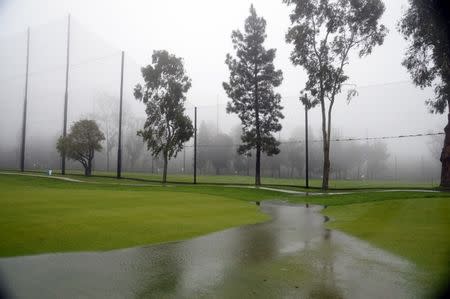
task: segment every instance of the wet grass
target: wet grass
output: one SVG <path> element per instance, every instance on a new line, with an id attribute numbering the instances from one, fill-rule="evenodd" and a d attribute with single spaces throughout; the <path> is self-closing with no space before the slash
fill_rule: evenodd
<path id="1" fill-rule="evenodd" d="M 364 191 L 363 190 L 353 193 L 349 193 L 325 195 L 294 196 L 289 199 L 291 202 L 300 203 L 307 203 L 326 206 L 343 206 L 361 203 L 379 202 L 397 200 L 413 199 L 416 198 L 422 199 L 445 198 L 450 202 L 450 192 L 441 192 L 403 191 Z"/>
<path id="2" fill-rule="evenodd" d="M 331 190 L 348 189 L 362 189 L 411 188 L 426 189 L 438 187 L 438 182 L 418 182 L 396 181 L 368 180 L 335 180 L 331 179 L 329 185 Z M 254 177 L 241 175 L 198 175 L 197 180 L 198 184 L 225 184 L 248 185 L 254 184 Z M 281 186 L 296 190 L 303 190 L 305 185 L 305 179 L 293 178 L 262 177 L 262 185 Z M 159 183 L 162 178 L 162 174 L 156 174 L 140 172 L 123 172 L 121 183 Z M 68 176 L 81 180 L 117 183 L 115 172 L 94 171 L 94 177 L 86 178 L 81 171 L 72 170 L 67 172 Z M 168 174 L 168 182 L 175 184 L 191 184 L 193 181 L 193 174 Z M 321 179 L 310 179 L 310 186 L 313 190 L 321 187 Z M 57 175 L 58 171 L 53 172 Z M 44 171 L 39 172 L 44 174 Z"/>
<path id="3" fill-rule="evenodd" d="M 450 255 L 450 199 L 447 195 L 443 197 L 435 196 L 421 197 L 417 194 L 411 194 L 413 198 L 408 198 L 332 206 L 322 212 L 333 219 L 328 226 L 333 229 L 337 229 L 367 241 L 374 245 L 404 257 L 416 263 L 419 267 L 432 274 L 431 281 L 437 281 L 447 278 L 449 269 Z M 397 196 L 402 197 L 403 193 Z"/>
<path id="4" fill-rule="evenodd" d="M 259 212 L 257 206 L 237 199 L 248 195 L 248 190 L 229 190 L 212 192 L 207 187 L 199 192 L 191 192 L 174 187 L 138 187 L 75 183 L 31 177 L 6 175 L 0 175 L 0 256 L 12 256 L 54 252 L 104 250 L 185 239 L 234 226 L 265 221 L 269 217 Z M 264 196 L 262 191 L 258 196 Z M 269 191 L 265 196 L 271 196 Z"/>

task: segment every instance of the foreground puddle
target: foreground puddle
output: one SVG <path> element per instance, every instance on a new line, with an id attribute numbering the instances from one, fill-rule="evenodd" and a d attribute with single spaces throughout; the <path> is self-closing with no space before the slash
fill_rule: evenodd
<path id="1" fill-rule="evenodd" d="M 1 279 L 10 296 L 20 298 L 218 298 L 421 298 L 425 293 L 415 266 L 406 261 L 344 234 L 324 228 L 324 217 L 318 213 L 319 208 L 290 205 L 277 202 L 262 202 L 261 207 L 262 211 L 272 216 L 273 220 L 266 223 L 235 228 L 185 241 L 151 246 L 97 253 L 76 253 L 54 254 L 0 259 Z"/>

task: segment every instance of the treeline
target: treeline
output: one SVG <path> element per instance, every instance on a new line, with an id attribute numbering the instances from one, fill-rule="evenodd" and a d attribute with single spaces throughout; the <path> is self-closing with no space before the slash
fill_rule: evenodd
<path id="1" fill-rule="evenodd" d="M 439 175 L 438 170 L 442 136 L 435 136 L 428 139 L 429 154 L 422 159 L 410 160 L 402 160 L 400 153 L 390 153 L 386 142 L 333 142 L 332 155 L 331 179 L 343 179 L 362 180 L 366 179 L 438 181 Z M 237 153 L 237 148 L 241 141 L 240 137 L 241 129 L 239 125 L 231 129 L 229 133 L 219 132 L 213 124 L 202 121 L 199 126 L 198 138 L 197 166 L 199 175 L 254 175 L 255 153 L 251 152 L 241 155 Z M 271 157 L 263 155 L 261 161 L 261 169 L 263 177 L 304 178 L 305 172 L 304 128 L 296 128 L 290 137 L 281 141 L 279 154 Z M 125 105 L 125 114 L 123 126 L 123 166 L 125 172 L 140 172 L 162 174 L 163 161 L 160 157 L 153 158 L 143 141 L 136 133 L 145 120 L 134 116 Z M 117 163 L 117 136 L 116 107 L 105 105 L 103 109 L 91 117 L 97 120 L 100 128 L 105 135 L 105 141 L 101 142 L 104 149 L 95 156 L 93 170 L 115 172 Z M 60 158 L 54 146 L 58 136 L 56 136 L 35 138 L 30 136 L 26 160 L 26 168 L 31 170 L 60 169 Z M 169 166 L 169 173 L 193 175 L 193 140 L 190 140 Z M 310 128 L 309 165 L 311 178 L 321 178 L 322 170 L 322 143 L 317 141 L 321 137 Z M 19 148 L 1 152 L 0 159 L 1 168 L 16 168 L 19 160 Z M 81 170 L 81 164 L 68 160 L 68 169 Z M 97 99 L 99 104 L 110 97 L 101 97 Z M 111 103 L 117 102 L 109 98 Z M 340 137 L 338 133 L 335 138 Z"/>
<path id="2" fill-rule="evenodd" d="M 213 132 L 210 128 L 215 127 L 202 122 L 199 129 L 197 166 L 201 174 L 229 174 L 250 175 L 254 174 L 255 153 L 251 150 L 243 155 L 239 155 L 236 150 L 240 143 L 240 134 L 241 130 L 239 126 L 235 127 L 230 134 Z M 331 174 L 334 179 L 373 179 L 385 177 L 388 169 L 388 161 L 389 155 L 387 145 L 381 142 L 370 143 L 358 142 L 336 142 L 332 149 L 333 164 Z M 303 137 L 303 129 L 296 129 L 289 139 L 280 141 L 280 154 L 273 156 L 263 155 L 261 161 L 262 175 L 268 177 L 301 178 L 305 176 L 305 145 Z M 310 142 L 309 151 L 309 166 L 310 176 L 320 178 L 322 171 L 322 142 Z M 310 130 L 311 140 L 316 140 L 315 136 Z"/>

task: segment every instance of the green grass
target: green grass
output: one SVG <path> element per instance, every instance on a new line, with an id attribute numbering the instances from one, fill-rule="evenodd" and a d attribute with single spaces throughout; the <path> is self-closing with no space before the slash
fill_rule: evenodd
<path id="1" fill-rule="evenodd" d="M 290 198 L 291 201 L 299 203 L 307 203 L 326 206 L 338 206 L 349 205 L 359 203 L 380 202 L 384 201 L 401 200 L 419 198 L 423 199 L 442 198 L 446 198 L 450 201 L 450 193 L 438 192 L 402 191 L 358 191 L 350 194 L 342 193 L 344 194 L 321 195 L 297 196 Z"/>
<path id="2" fill-rule="evenodd" d="M 428 189 L 438 187 L 438 182 L 418 182 L 396 181 L 368 180 L 335 180 L 331 179 L 329 185 L 331 190 L 336 189 L 364 189 L 409 188 Z M 197 175 L 197 182 L 200 184 L 229 184 L 250 185 L 254 184 L 254 176 L 230 175 Z M 121 177 L 125 178 L 123 182 L 145 183 L 156 182 L 160 182 L 162 178 L 162 174 L 155 174 L 139 172 L 123 172 Z M 262 177 L 262 183 L 265 185 L 292 187 L 303 189 L 305 183 L 304 179 L 298 178 L 282 178 Z M 70 177 L 76 178 L 82 180 L 106 182 L 116 177 L 116 172 L 94 171 L 94 177 L 88 178 L 84 177 L 81 171 L 71 170 L 67 172 Z M 168 183 L 189 184 L 193 182 L 193 174 L 168 174 Z M 321 188 L 321 179 L 310 179 L 310 188 Z M 53 172 L 57 174 L 58 170 Z M 44 173 L 44 171 L 39 172 Z"/>
<path id="3" fill-rule="evenodd" d="M 329 224 L 330 228 L 337 229 L 367 241 L 374 245 L 404 257 L 414 262 L 428 272 L 443 278 L 448 274 L 450 251 L 450 197 L 435 197 L 421 198 L 416 195 L 413 199 L 400 199 L 332 206 L 322 212 L 333 219 Z"/>
<path id="4" fill-rule="evenodd" d="M 0 238 L 2 242 L 0 249 L 0 256 L 12 256 L 54 252 L 104 250 L 185 239 L 234 226 L 265 221 L 269 217 L 259 211 L 257 206 L 238 199 L 245 197 L 253 190 L 236 190 L 230 187 L 222 191 L 206 187 L 200 188 L 197 193 L 188 187 L 139 187 L 73 183 L 42 178 L 6 175 L 0 175 Z M 271 192 L 254 192 L 253 197 L 272 197 Z"/>

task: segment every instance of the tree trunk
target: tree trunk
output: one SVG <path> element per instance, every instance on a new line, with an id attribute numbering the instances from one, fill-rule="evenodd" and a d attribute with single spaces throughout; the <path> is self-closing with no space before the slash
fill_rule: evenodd
<path id="1" fill-rule="evenodd" d="M 247 176 L 250 176 L 250 159 L 251 158 L 247 157 Z"/>
<path id="2" fill-rule="evenodd" d="M 255 176 L 255 185 L 259 186 L 260 185 L 261 185 L 260 173 L 260 169 L 261 151 L 259 143 L 257 146 L 256 155 L 256 159 Z"/>
<path id="3" fill-rule="evenodd" d="M 329 142 L 325 140 L 324 145 L 324 153 L 323 170 L 322 189 L 325 190 L 327 190 L 329 186 L 329 182 L 330 164 L 330 160 L 329 156 L 330 152 Z"/>
<path id="4" fill-rule="evenodd" d="M 88 159 L 88 162 L 86 167 L 85 168 L 85 176 L 91 176 L 92 172 L 92 160 L 90 159 Z"/>
<path id="5" fill-rule="evenodd" d="M 168 161 L 167 152 L 164 152 L 163 154 L 164 158 L 164 162 L 163 177 L 162 183 L 165 184 L 167 181 L 167 173 Z"/>
<path id="6" fill-rule="evenodd" d="M 446 188 L 450 188 L 450 112 L 448 115 L 448 122 L 444 130 L 445 134 L 444 144 L 443 147 L 441 155 L 440 160 L 442 164 L 441 169 L 441 176 L 440 187 Z"/>
<path id="7" fill-rule="evenodd" d="M 322 102 L 321 106 L 322 110 L 322 127 L 323 149 L 323 164 L 322 183 L 322 187 L 323 191 L 328 189 L 329 175 L 330 168 L 329 151 L 329 146 L 326 121 L 325 107 L 323 101 Z"/>

